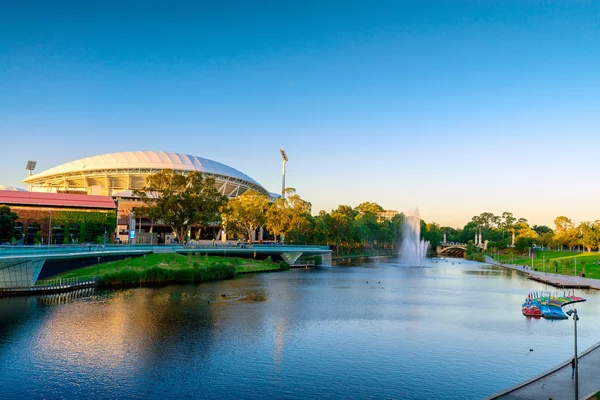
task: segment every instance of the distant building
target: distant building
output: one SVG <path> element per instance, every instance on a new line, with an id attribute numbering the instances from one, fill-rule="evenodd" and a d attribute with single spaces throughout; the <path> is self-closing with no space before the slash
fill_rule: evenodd
<path id="1" fill-rule="evenodd" d="M 385 210 L 383 211 L 378 213 L 378 217 L 380 222 L 383 221 L 391 221 L 393 217 L 399 213 L 397 210 Z"/>
<path id="2" fill-rule="evenodd" d="M 95 241 L 106 232 L 106 239 L 109 244 L 116 225 L 116 206 L 114 200 L 108 196 L 94 196 L 67 194 L 43 193 L 9 190 L 0 190 L 0 205 L 6 205 L 19 216 L 14 228 L 22 235 L 24 244 L 32 244 L 39 235 L 45 244 L 49 241 L 54 244 L 66 244 L 76 242 Z"/>

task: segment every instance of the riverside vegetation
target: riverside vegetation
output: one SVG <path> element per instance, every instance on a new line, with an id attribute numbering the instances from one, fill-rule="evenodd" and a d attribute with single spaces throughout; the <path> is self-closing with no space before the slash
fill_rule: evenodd
<path id="1" fill-rule="evenodd" d="M 588 278 L 600 279 L 600 253 L 596 252 L 549 251 L 545 251 L 537 250 L 532 264 L 532 259 L 526 254 L 522 255 L 510 250 L 495 254 L 489 251 L 489 255 L 498 261 L 505 263 L 520 265 L 531 267 L 543 272 L 554 273 L 565 275 L 579 275 L 584 274 Z"/>
<path id="2" fill-rule="evenodd" d="M 286 263 L 273 263 L 270 258 L 263 260 L 236 258 L 213 257 L 205 255 L 149 254 L 144 257 L 131 258 L 98 264 L 65 272 L 52 277 L 52 279 L 84 278 L 97 277 L 99 287 L 120 287 L 141 285 L 148 286 L 176 283 L 196 283 L 234 278 L 238 274 L 256 272 L 267 272 L 281 270 L 289 268 Z"/>

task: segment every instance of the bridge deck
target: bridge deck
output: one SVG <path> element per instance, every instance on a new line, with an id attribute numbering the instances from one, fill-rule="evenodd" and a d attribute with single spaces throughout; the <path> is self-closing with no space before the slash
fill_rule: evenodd
<path id="1" fill-rule="evenodd" d="M 24 293 L 37 292 L 45 290 L 35 285 L 46 261 L 60 262 L 64 260 L 93 259 L 97 258 L 99 263 L 103 257 L 118 256 L 122 257 L 143 255 L 151 253 L 163 253 L 167 252 L 182 254 L 198 253 L 217 256 L 253 258 L 280 257 L 292 265 L 300 256 L 325 255 L 328 260 L 332 252 L 325 246 L 258 245 L 237 245 L 216 243 L 211 245 L 178 246 L 120 245 L 103 246 L 99 245 L 75 246 L 46 246 L 0 247 L 0 288 L 6 289 L 2 293 Z M 50 287 L 45 291 L 68 290 L 76 289 L 82 286 L 76 286 Z"/>

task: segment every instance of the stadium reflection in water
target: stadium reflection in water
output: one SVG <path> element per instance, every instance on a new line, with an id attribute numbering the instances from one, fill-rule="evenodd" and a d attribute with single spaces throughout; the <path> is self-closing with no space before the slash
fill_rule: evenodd
<path id="1" fill-rule="evenodd" d="M 234 280 L 200 285 L 71 294 L 66 297 L 16 298 L 0 299 L 0 367 L 3 371 L 0 398 L 220 398 L 396 398 L 411 399 L 434 398 L 480 398 L 532 376 L 571 357 L 572 325 L 563 321 L 531 320 L 522 317 L 520 307 L 525 294 L 544 286 L 494 268 L 464 261 L 453 264 L 441 260 L 424 268 L 397 268 L 394 262 L 364 263 L 317 270 L 301 270 L 244 277 Z M 578 312 L 587 318 L 578 328 L 582 350 L 599 340 L 594 330 L 600 320 L 599 295 L 586 293 L 587 302 L 578 306 Z"/>

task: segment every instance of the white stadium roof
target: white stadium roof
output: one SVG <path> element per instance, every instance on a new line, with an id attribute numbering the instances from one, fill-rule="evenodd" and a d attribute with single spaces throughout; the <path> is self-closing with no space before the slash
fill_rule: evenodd
<path id="1" fill-rule="evenodd" d="M 261 187 L 262 185 L 240 171 L 221 163 L 204 158 L 180 153 L 152 151 L 136 151 L 134 152 L 120 152 L 93 156 L 69 162 L 33 175 L 23 180 L 23 182 L 36 181 L 41 178 L 78 172 L 97 170 L 116 169 L 130 169 L 145 168 L 158 170 L 163 169 L 170 169 L 182 171 L 197 171 L 209 174 L 224 175 L 247 181 Z"/>

